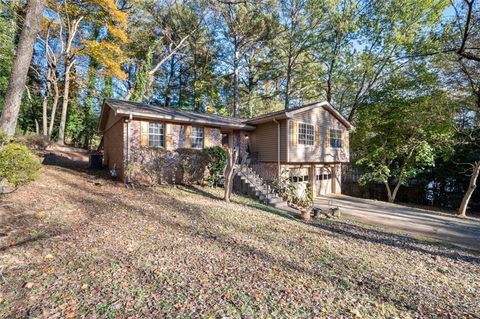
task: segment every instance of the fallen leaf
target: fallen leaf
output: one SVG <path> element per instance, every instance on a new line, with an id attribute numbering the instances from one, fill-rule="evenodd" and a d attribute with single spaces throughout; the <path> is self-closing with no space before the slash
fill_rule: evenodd
<path id="1" fill-rule="evenodd" d="M 46 213 L 42 211 L 38 211 L 40 212 L 36 212 L 35 215 L 37 218 L 44 218 L 46 215 Z"/>
<path id="2" fill-rule="evenodd" d="M 152 232 L 156 231 L 154 230 L 156 229 L 152 226 L 148 226 L 147 229 L 147 231 Z"/>

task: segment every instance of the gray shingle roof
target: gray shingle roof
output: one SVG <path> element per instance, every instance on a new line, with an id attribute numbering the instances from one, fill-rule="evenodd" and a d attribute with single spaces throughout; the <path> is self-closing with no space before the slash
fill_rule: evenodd
<path id="1" fill-rule="evenodd" d="M 346 119 L 334 108 L 328 102 L 314 103 L 286 110 L 283 110 L 262 115 L 251 119 L 246 119 L 235 117 L 228 117 L 207 113 L 203 113 L 172 108 L 127 101 L 111 99 L 107 99 L 104 103 L 111 107 L 117 115 L 129 116 L 131 114 L 136 117 L 155 119 L 162 119 L 177 122 L 192 123 L 210 125 L 228 128 L 244 129 L 249 130 L 254 129 L 256 124 L 260 124 L 274 119 L 290 118 L 294 114 L 298 112 L 302 112 L 315 107 L 322 107 L 332 114 L 349 129 L 353 128 L 350 122 Z"/>
<path id="2" fill-rule="evenodd" d="M 108 99 L 104 102 L 111 107 L 117 115 L 124 115 L 128 116 L 131 112 L 135 116 L 139 117 L 165 119 L 181 122 L 188 122 L 226 127 L 252 129 L 255 128 L 245 123 L 245 119 L 232 117 L 226 117 L 209 113 L 205 113 L 183 110 L 175 108 L 165 107 L 133 102 L 112 99 Z"/>

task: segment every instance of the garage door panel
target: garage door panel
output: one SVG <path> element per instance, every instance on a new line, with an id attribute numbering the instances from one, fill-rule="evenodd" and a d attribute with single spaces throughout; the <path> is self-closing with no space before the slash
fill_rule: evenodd
<path id="1" fill-rule="evenodd" d="M 332 193 L 332 178 L 331 169 L 328 167 L 321 167 L 316 169 L 316 173 L 315 180 L 317 192 L 317 196 L 324 195 Z"/>

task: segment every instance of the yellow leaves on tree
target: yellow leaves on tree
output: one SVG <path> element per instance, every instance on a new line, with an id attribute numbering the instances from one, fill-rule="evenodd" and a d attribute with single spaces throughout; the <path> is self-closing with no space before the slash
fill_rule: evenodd
<path id="1" fill-rule="evenodd" d="M 74 36 L 75 40 L 70 52 L 77 55 L 88 55 L 102 67 L 106 75 L 117 77 L 121 79 L 125 79 L 125 75 L 121 68 L 122 63 L 126 60 L 122 45 L 129 41 L 126 32 L 128 14 L 118 8 L 115 0 L 47 0 L 48 8 L 57 14 L 55 15 L 51 14 L 44 22 L 44 34 L 48 28 L 56 33 L 56 37 L 65 41 L 63 48 L 67 48 L 67 36 L 75 31 L 69 30 L 75 21 L 82 21 L 79 27 L 82 31 L 76 32 Z M 97 31 L 105 29 L 107 33 L 105 37 L 103 31 Z M 66 51 L 58 54 L 68 54 Z M 98 37 L 98 33 L 102 34 L 101 38 Z"/>
<path id="2" fill-rule="evenodd" d="M 128 14 L 118 9 L 116 2 L 112 0 L 89 0 L 88 2 L 95 6 L 97 6 L 101 7 L 104 11 L 108 13 L 111 19 L 115 22 L 119 24 L 124 28 L 126 28 L 127 24 L 127 20 Z"/>
<path id="3" fill-rule="evenodd" d="M 112 75 L 120 79 L 125 79 L 126 77 L 125 73 L 122 71 L 121 66 L 126 60 L 124 53 L 120 47 L 117 44 L 105 41 L 103 42 L 98 42 L 94 40 L 89 40 L 84 42 L 85 47 L 84 52 L 87 54 L 105 68 L 105 74 Z"/>
<path id="4" fill-rule="evenodd" d="M 126 33 L 124 29 L 116 27 L 117 26 L 111 25 L 107 25 L 107 29 L 110 35 L 121 41 L 119 42 L 126 43 L 128 40 L 128 38 Z"/>

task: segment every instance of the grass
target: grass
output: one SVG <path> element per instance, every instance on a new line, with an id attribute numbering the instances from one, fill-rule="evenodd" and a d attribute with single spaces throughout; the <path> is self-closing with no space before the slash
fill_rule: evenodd
<path id="1" fill-rule="evenodd" d="M 479 295 L 480 258 L 472 252 L 440 243 L 422 240 L 340 219 L 335 221 L 304 222 L 287 213 L 263 205 L 248 198 L 235 195 L 229 205 L 221 200 L 222 190 L 206 188 L 165 187 L 132 190 L 111 182 L 95 186 L 95 176 L 55 167 L 44 167 L 40 180 L 9 196 L 14 205 L 6 211 L 5 226 L 9 236 L 0 237 L 0 318 L 43 317 L 91 317 L 114 318 L 130 317 L 203 318 L 310 318 L 314 317 L 379 318 L 422 318 L 475 317 L 480 312 Z"/>

